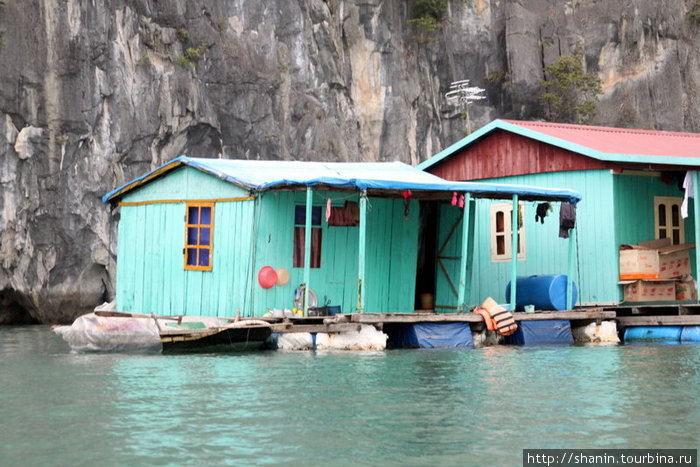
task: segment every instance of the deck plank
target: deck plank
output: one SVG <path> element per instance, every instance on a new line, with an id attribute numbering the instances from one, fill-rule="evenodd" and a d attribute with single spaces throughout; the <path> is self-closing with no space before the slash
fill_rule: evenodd
<path id="1" fill-rule="evenodd" d="M 695 326 L 700 325 L 700 315 L 658 315 L 654 316 L 618 316 L 616 319 L 622 327 L 641 326 Z"/>

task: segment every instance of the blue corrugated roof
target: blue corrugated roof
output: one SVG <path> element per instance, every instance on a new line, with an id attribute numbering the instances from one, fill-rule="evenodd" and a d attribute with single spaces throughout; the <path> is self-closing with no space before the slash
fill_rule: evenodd
<path id="1" fill-rule="evenodd" d="M 102 198 L 103 202 L 115 201 L 130 191 L 162 175 L 183 165 L 191 167 L 252 191 L 261 191 L 288 186 L 307 186 L 324 185 L 341 188 L 352 188 L 360 190 L 402 190 L 442 192 L 468 192 L 477 197 L 506 198 L 516 194 L 525 199 L 541 199 L 566 201 L 575 203 L 581 200 L 581 195 L 576 191 L 565 189 L 558 189 L 476 182 L 450 182 L 401 162 L 349 163 L 292 161 L 264 161 L 196 158 L 181 156 L 152 171 L 139 177 L 108 193 Z"/>

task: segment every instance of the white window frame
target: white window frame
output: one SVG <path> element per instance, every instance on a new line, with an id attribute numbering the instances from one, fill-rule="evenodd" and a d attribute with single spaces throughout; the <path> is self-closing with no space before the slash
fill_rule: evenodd
<path id="1" fill-rule="evenodd" d="M 678 197 L 656 196 L 654 198 L 654 219 L 655 239 L 659 239 L 669 237 L 671 240 L 672 244 L 676 244 L 673 240 L 673 231 L 678 229 L 679 235 L 679 243 L 684 243 L 685 241 L 684 220 L 681 214 L 681 205 L 684 198 Z M 666 225 L 660 225 L 659 212 L 659 206 L 665 205 L 666 215 Z M 677 208 L 679 225 L 669 225 L 672 221 L 672 211 L 673 205 Z M 662 238 L 661 234 L 661 230 L 666 230 L 666 235 Z"/>
<path id="2" fill-rule="evenodd" d="M 491 262 L 501 262 L 512 261 L 512 213 L 513 203 L 495 203 L 490 205 L 490 228 Z M 520 217 L 523 221 L 518 231 L 518 240 L 519 250 L 517 258 L 519 262 L 526 260 L 525 221 L 525 207 L 523 202 L 519 202 Z M 501 233 L 496 231 L 497 225 L 497 216 L 499 212 L 504 214 L 504 229 Z M 504 237 L 504 253 L 498 254 L 498 237 Z"/>

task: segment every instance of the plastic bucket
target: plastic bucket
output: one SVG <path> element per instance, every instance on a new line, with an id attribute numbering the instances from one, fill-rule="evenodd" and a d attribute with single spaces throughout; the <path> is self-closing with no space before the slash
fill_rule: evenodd
<path id="1" fill-rule="evenodd" d="M 420 295 L 421 309 L 426 310 L 432 310 L 434 307 L 434 295 L 431 293 L 422 293 Z"/>
<path id="2" fill-rule="evenodd" d="M 534 308 L 540 310 L 561 311 L 566 309 L 567 275 L 561 274 L 557 275 L 538 275 L 517 277 L 516 298 L 516 310 L 523 310 L 526 305 L 534 305 Z M 572 281 L 572 306 L 577 302 L 577 285 Z M 510 293 L 511 283 L 509 281 L 505 291 L 505 296 L 506 302 L 510 303 Z"/>

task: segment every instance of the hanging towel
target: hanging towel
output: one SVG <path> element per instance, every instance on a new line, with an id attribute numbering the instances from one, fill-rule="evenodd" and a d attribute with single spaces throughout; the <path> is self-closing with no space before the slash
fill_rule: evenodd
<path id="1" fill-rule="evenodd" d="M 326 220 L 326 222 L 328 222 L 331 216 L 331 214 L 332 202 L 330 198 L 328 198 L 326 206 L 325 216 Z"/>
<path id="2" fill-rule="evenodd" d="M 683 183 L 683 187 L 685 191 L 684 198 L 681 205 L 681 214 L 683 218 L 688 218 L 688 199 L 693 196 L 694 192 L 693 177 L 693 171 L 687 171 Z"/>
<path id="3" fill-rule="evenodd" d="M 569 230 L 575 226 L 576 216 L 575 205 L 568 203 L 562 202 L 560 208 L 560 225 L 559 238 L 569 238 Z"/>

